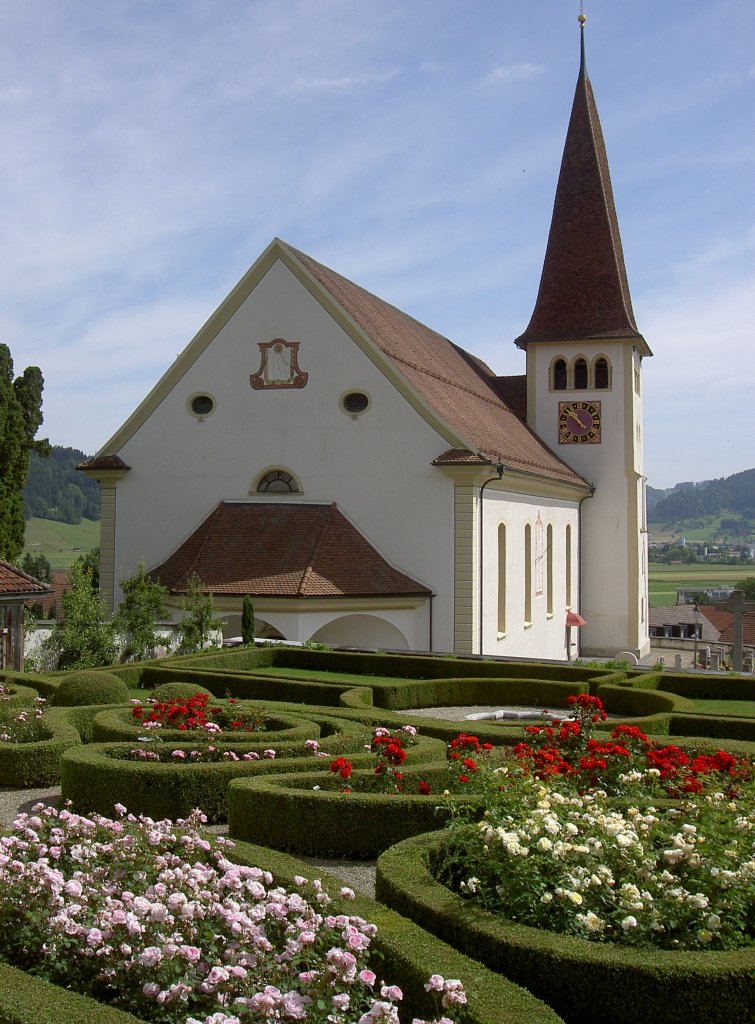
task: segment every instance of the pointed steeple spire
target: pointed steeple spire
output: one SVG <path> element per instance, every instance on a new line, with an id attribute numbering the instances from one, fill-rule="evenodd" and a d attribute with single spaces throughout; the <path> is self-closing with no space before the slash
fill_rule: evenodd
<path id="1" fill-rule="evenodd" d="M 548 242 L 537 300 L 529 325 L 515 343 L 524 349 L 529 342 L 561 342 L 616 338 L 635 339 L 644 354 L 651 354 L 636 326 L 630 296 L 604 141 L 592 88 L 586 66 L 584 32 L 585 16 L 580 14 L 581 57 L 579 73 L 562 160 Z"/>

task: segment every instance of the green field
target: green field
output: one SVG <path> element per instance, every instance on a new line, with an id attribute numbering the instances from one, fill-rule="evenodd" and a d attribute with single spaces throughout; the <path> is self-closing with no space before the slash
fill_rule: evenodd
<path id="1" fill-rule="evenodd" d="M 80 556 L 98 546 L 100 542 L 100 522 L 83 519 L 79 524 L 75 525 L 34 518 L 26 522 L 24 554 L 28 552 L 34 555 L 45 554 L 52 568 L 68 568 Z"/>
<path id="2" fill-rule="evenodd" d="M 671 565 L 651 563 L 649 569 L 649 598 L 651 607 L 666 607 L 676 604 L 676 589 L 683 587 L 709 587 L 724 584 L 735 584 L 746 577 L 755 577 L 755 565 Z"/>
<path id="3" fill-rule="evenodd" d="M 755 540 L 754 534 L 735 534 L 721 526 L 722 520 L 729 519 L 741 520 L 741 514 L 724 510 L 716 514 L 695 517 L 685 520 L 677 520 L 672 522 L 654 521 L 651 516 L 648 526 L 651 540 L 660 543 L 672 543 L 683 537 L 688 541 L 712 545 L 722 542 L 741 543 Z"/>

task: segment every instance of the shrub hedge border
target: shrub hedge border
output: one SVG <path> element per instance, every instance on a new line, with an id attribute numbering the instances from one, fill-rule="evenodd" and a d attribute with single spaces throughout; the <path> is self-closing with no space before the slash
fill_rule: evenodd
<path id="1" fill-rule="evenodd" d="M 207 762 L 194 764 L 167 762 L 133 761 L 123 758 L 133 747 L 133 743 L 95 743 L 85 746 L 77 746 L 66 751 L 59 766 L 63 800 L 70 800 L 77 811 L 85 813 L 93 811 L 109 815 L 116 803 L 124 804 L 130 811 L 156 817 L 183 817 L 199 806 L 211 822 L 225 821 L 227 816 L 227 789 L 232 780 L 269 774 L 307 773 L 312 771 L 314 758 L 310 756 L 242 761 Z M 421 738 L 415 749 L 419 761 L 436 759 L 443 754 L 437 741 Z M 324 723 L 313 718 L 302 739 L 319 737 Z M 252 744 L 226 742 L 218 747 L 239 753 L 252 748 Z M 365 763 L 374 756 L 363 752 L 348 754 L 353 763 Z M 170 745 L 171 749 L 192 750 L 194 745 L 184 741 Z M 327 760 L 321 759 L 318 776 L 327 774 Z M 257 812 L 253 805 L 246 812 L 252 816 Z M 353 732 L 355 748 L 359 733 Z"/>
<path id="2" fill-rule="evenodd" d="M 439 795 L 448 783 L 448 772 L 445 761 L 437 761 L 405 773 L 405 782 L 410 787 L 421 779 L 429 780 L 436 794 L 427 796 L 408 794 L 397 795 L 374 792 L 340 792 L 341 787 L 368 783 L 375 775 L 369 770 L 355 770 L 347 782 L 341 782 L 323 770 L 282 774 L 268 774 L 234 778 L 228 788 L 228 822 L 231 838 L 301 855 L 363 859 L 372 859 L 389 847 L 410 836 L 439 829 L 451 816 L 454 805 L 467 801 L 461 795 L 446 798 L 439 804 Z"/>
<path id="3" fill-rule="evenodd" d="M 102 705 L 52 708 L 46 711 L 40 725 L 42 733 L 46 735 L 44 739 L 29 743 L 0 743 L 0 785 L 21 788 L 55 785 L 60 781 L 62 757 L 66 751 L 91 740 L 93 719 L 106 707 Z"/>
<path id="4" fill-rule="evenodd" d="M 755 1003 L 755 948 L 726 952 L 676 952 L 641 950 L 600 943 L 528 927 L 488 914 L 435 881 L 428 866 L 442 839 L 442 831 L 410 838 L 383 853 L 377 862 L 376 897 L 437 935 L 548 1001 L 567 1020 L 587 1024 L 603 1024 L 607 1020 L 621 1024 L 644 1024 L 648 1021 L 661 1021 L 665 1024 L 718 1024 L 721 1020 L 746 1021 Z"/>

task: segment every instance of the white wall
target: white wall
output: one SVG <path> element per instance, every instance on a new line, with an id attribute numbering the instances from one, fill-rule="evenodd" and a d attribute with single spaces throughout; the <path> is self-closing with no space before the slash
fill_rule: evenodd
<path id="1" fill-rule="evenodd" d="M 571 524 L 572 566 L 572 607 L 577 610 L 579 602 L 577 503 L 545 498 L 535 498 L 504 491 L 492 485 L 484 490 L 483 542 L 485 549 L 483 580 L 483 654 L 566 661 L 566 525 Z M 498 629 L 498 529 L 502 522 L 506 527 L 506 595 L 505 634 L 500 636 Z M 532 618 L 528 624 L 525 618 L 525 526 L 529 523 L 532 529 L 532 601 Z M 553 527 L 553 583 L 552 614 L 547 609 L 547 526 Z M 536 529 L 539 513 L 544 534 L 542 552 L 537 552 Z M 542 593 L 538 594 L 538 553 L 542 567 Z"/>

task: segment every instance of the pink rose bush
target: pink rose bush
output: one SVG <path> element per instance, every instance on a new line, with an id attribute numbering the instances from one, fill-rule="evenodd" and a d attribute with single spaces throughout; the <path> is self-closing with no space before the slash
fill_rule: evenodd
<path id="1" fill-rule="evenodd" d="M 176 822 L 132 816 L 118 804 L 115 819 L 39 806 L 15 819 L 12 835 L 0 837 L 0 954 L 4 959 L 59 984 L 126 1009 L 144 1020 L 163 1024 L 249 1024 L 260 1021 L 305 1021 L 319 1024 L 398 1024 L 399 988 L 379 982 L 369 960 L 376 927 L 360 917 L 330 911 L 331 899 L 319 881 L 296 877 L 293 892 L 274 885 L 270 873 L 230 861 L 233 842 L 203 833 L 201 812 Z M 465 999 L 460 982 L 446 982 L 434 975 L 427 988 L 440 995 L 440 1006 L 461 1005 Z M 343 888 L 341 898 L 353 898 L 353 891 Z"/>
<path id="2" fill-rule="evenodd" d="M 46 702 L 43 698 L 39 697 L 35 699 L 33 707 L 20 707 L 11 703 L 12 692 L 7 687 L 0 685 L 0 743 L 10 743 L 14 744 L 36 742 L 42 738 L 40 726 L 44 711 Z"/>

